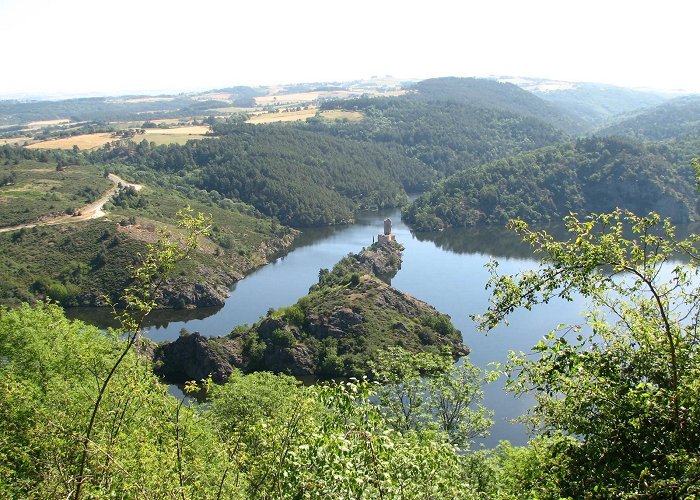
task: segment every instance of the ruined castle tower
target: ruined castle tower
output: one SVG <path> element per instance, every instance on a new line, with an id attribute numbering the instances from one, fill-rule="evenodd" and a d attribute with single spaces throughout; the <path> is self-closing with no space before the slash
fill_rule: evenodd
<path id="1" fill-rule="evenodd" d="M 378 234 L 378 243 L 382 244 L 383 243 L 387 243 L 391 241 L 395 241 L 395 236 L 392 232 L 392 222 L 390 218 L 384 219 L 384 230 L 383 234 Z"/>

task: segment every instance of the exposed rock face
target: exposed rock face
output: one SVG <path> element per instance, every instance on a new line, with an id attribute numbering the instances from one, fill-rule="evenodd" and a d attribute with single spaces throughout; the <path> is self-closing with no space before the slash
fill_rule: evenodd
<path id="1" fill-rule="evenodd" d="M 401 268 L 403 247 L 394 241 L 382 244 L 376 244 L 364 250 L 355 256 L 356 261 L 370 274 L 373 274 L 384 280 L 393 278 Z"/>
<path id="2" fill-rule="evenodd" d="M 200 380 L 210 375 L 216 382 L 224 381 L 236 367 L 244 371 L 266 370 L 301 376 L 313 376 L 321 378 L 360 376 L 368 374 L 368 363 L 379 349 L 397 345 L 412 351 L 438 351 L 447 346 L 456 359 L 469 353 L 462 343 L 461 333 L 452 326 L 449 317 L 441 314 L 428 304 L 393 288 L 377 276 L 393 276 L 400 267 L 402 247 L 394 242 L 376 244 L 358 254 L 351 254 L 340 261 L 333 270 L 320 273 L 319 283 L 295 305 L 273 312 L 246 331 L 237 330 L 227 337 L 207 338 L 197 334 L 182 337 L 174 342 L 157 346 L 154 356 L 157 372 L 170 381 Z"/>
<path id="3" fill-rule="evenodd" d="M 200 381 L 211 375 L 214 382 L 222 383 L 228 379 L 234 368 L 243 368 L 244 364 L 241 355 L 240 342 L 226 338 L 209 339 L 196 332 L 191 334 L 180 336 L 176 341 L 159 345 L 155 349 L 153 354 L 154 370 L 157 374 L 172 382 L 184 382 L 192 380 Z"/>
<path id="4" fill-rule="evenodd" d="M 169 279 L 156 298 L 158 304 L 164 307 L 181 308 L 222 306 L 229 294 L 229 285 L 236 281 L 236 277 L 222 270 L 205 269 L 200 268 L 197 273 L 202 279 L 197 282 L 193 282 L 176 279 Z"/>

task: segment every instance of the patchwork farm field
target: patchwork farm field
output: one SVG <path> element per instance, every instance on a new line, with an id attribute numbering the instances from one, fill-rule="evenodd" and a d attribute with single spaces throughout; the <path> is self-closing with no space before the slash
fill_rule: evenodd
<path id="1" fill-rule="evenodd" d="M 145 129 L 146 133 L 134 139 L 138 142 L 145 139 L 158 145 L 175 144 L 184 144 L 189 140 L 196 140 L 204 138 L 210 130 L 210 126 L 184 126 L 165 129 L 157 128 L 149 129 Z"/>
<path id="2" fill-rule="evenodd" d="M 93 134 L 86 134 L 63 138 L 49 140 L 35 143 L 26 147 L 32 149 L 72 149 L 74 145 L 83 150 L 88 150 L 103 146 L 106 143 L 116 140 L 110 133 L 97 133 Z"/>
<path id="3" fill-rule="evenodd" d="M 264 124 L 278 122 L 286 122 L 301 121 L 315 116 L 319 108 L 310 108 L 306 110 L 272 113 L 265 113 L 252 116 L 246 122 L 256 124 Z M 332 121 L 337 121 L 345 119 L 349 121 L 360 121 L 363 117 L 362 113 L 354 111 L 336 110 L 329 110 L 320 112 L 321 119 Z"/>

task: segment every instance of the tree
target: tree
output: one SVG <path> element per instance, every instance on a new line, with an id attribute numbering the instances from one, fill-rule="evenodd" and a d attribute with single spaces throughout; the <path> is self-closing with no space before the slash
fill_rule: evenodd
<path id="1" fill-rule="evenodd" d="M 377 361 L 370 364 L 375 376 L 382 386 L 377 391 L 380 408 L 391 426 L 401 432 L 433 428 L 445 433 L 453 444 L 466 448 L 474 437 L 486 435 L 492 423 L 491 419 L 492 413 L 481 404 L 483 393 L 482 387 L 494 374 L 483 375 L 480 369 L 464 358 L 460 364 L 455 364 L 450 352 L 446 351 L 441 354 L 427 353 L 412 353 L 400 347 L 393 347 L 378 353 Z"/>
<path id="2" fill-rule="evenodd" d="M 559 327 L 533 348 L 534 356 L 512 352 L 508 367 L 510 391 L 534 393 L 538 401 L 527 418 L 535 430 L 558 438 L 551 441 L 551 456 L 568 463 L 559 477 L 560 495 L 578 497 L 593 494 L 606 497 L 631 495 L 682 497 L 700 494 L 700 336 L 697 329 L 700 312 L 700 278 L 698 271 L 700 235 L 679 239 L 674 226 L 654 213 L 641 217 L 620 209 L 608 214 L 594 214 L 581 220 L 574 214 L 565 219 L 570 238 L 559 242 L 544 231 L 533 231 L 521 220 L 509 224 L 543 256 L 540 269 L 515 276 L 499 276 L 497 262 L 490 263 L 492 298 L 487 313 L 477 318 L 482 329 L 492 329 L 516 308 L 529 308 L 557 297 L 570 301 L 578 293 L 590 300 L 591 308 L 584 326 Z"/>
<path id="3" fill-rule="evenodd" d="M 155 244 L 149 244 L 141 266 L 133 271 L 133 283 L 125 289 L 120 302 L 121 309 L 117 310 L 117 304 L 112 304 L 114 314 L 121 326 L 120 334 L 126 337 L 121 353 L 114 362 L 104 378 L 100 382 L 89 419 L 82 440 L 82 449 L 75 479 L 75 489 L 72 496 L 76 500 L 80 497 L 83 484 L 86 479 L 85 471 L 91 449 L 93 431 L 97 422 L 101 402 L 109 387 L 110 383 L 123 361 L 139 339 L 144 319 L 156 305 L 156 297 L 161 287 L 180 261 L 188 259 L 197 246 L 197 240 L 200 235 L 206 235 L 209 229 L 208 219 L 201 213 L 194 217 L 189 208 L 178 212 L 178 224 L 186 233 L 184 245 L 170 241 L 165 235 Z"/>

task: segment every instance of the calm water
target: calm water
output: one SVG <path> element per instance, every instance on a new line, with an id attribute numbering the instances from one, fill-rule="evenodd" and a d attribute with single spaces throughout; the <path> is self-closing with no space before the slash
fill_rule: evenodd
<path id="1" fill-rule="evenodd" d="M 483 266 L 493 257 L 499 260 L 501 273 L 513 273 L 535 267 L 529 249 L 508 232 L 498 229 L 457 230 L 414 236 L 401 221 L 398 210 L 379 213 L 365 214 L 352 226 L 307 230 L 287 255 L 255 272 L 236 284 L 223 308 L 188 311 L 159 311 L 152 316 L 147 335 L 157 341 L 177 338 L 181 329 L 213 336 L 226 335 L 236 325 L 254 322 L 269 309 L 289 305 L 308 292 L 308 288 L 316 282 L 320 268 L 330 268 L 342 257 L 372 243 L 374 235 L 381 231 L 383 218 L 392 217 L 397 240 L 405 246 L 402 268 L 392 281 L 392 285 L 431 304 L 440 311 L 450 315 L 456 327 L 462 331 L 464 341 L 472 350 L 470 360 L 485 369 L 490 362 L 506 362 L 508 350 L 526 351 L 550 330 L 560 323 L 581 323 L 585 304 L 582 300 L 571 302 L 554 302 L 529 312 L 519 311 L 512 315 L 509 327 L 500 327 L 487 335 L 477 331 L 468 314 L 482 313 L 487 306 L 489 294 L 484 288 L 489 275 Z M 505 380 L 486 386 L 485 404 L 496 412 L 495 423 L 490 437 L 484 440 L 484 445 L 491 446 L 506 438 L 514 444 L 524 444 L 527 439 L 525 428 L 509 421 L 524 413 L 531 404 L 531 399 L 516 399 L 502 390 Z M 74 311 L 73 315 L 104 326 L 104 311 Z"/>

